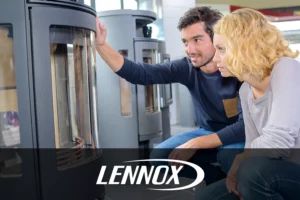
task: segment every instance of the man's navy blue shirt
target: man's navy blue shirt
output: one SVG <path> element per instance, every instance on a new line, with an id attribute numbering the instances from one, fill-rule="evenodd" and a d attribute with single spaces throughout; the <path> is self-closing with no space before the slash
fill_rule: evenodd
<path id="1" fill-rule="evenodd" d="M 211 74 L 204 73 L 202 70 L 198 70 L 194 67 L 192 65 L 187 57 L 160 64 L 136 63 L 124 58 L 124 63 L 121 69 L 115 73 L 133 84 L 147 85 L 175 83 L 181 83 L 187 87 L 191 94 L 195 111 L 196 121 L 198 125 L 206 130 L 216 132 L 221 140 L 223 145 L 227 145 L 246 141 L 245 140 L 245 136 L 244 123 L 242 115 L 242 110 L 238 93 L 240 87 L 242 83 L 237 79 L 233 77 L 222 77 L 219 71 Z"/>

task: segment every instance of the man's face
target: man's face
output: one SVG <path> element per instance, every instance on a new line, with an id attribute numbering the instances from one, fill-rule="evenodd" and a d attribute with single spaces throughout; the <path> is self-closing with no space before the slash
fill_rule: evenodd
<path id="1" fill-rule="evenodd" d="M 185 46 L 185 51 L 187 55 L 190 59 L 194 67 L 200 67 L 207 64 L 207 63 L 211 61 L 214 55 L 215 51 L 215 49 L 212 42 L 210 37 L 209 36 L 205 31 L 204 24 L 203 22 L 199 22 L 182 29 L 181 33 L 182 39 L 182 41 Z"/>

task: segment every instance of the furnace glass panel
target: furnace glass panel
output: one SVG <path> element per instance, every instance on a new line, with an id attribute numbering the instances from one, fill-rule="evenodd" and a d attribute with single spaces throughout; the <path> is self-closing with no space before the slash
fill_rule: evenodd
<path id="1" fill-rule="evenodd" d="M 87 151 L 82 151 L 80 149 L 95 148 L 95 139 L 98 132 L 97 128 L 96 85 L 96 71 L 95 58 L 96 54 L 94 44 L 95 35 L 93 31 L 73 27 L 57 26 L 50 26 L 50 51 L 51 61 L 52 83 L 53 105 L 55 136 L 56 148 L 65 149 L 70 149 L 64 151 L 60 150 L 57 155 L 58 165 L 60 169 L 68 168 L 85 162 L 95 154 L 86 155 Z M 76 148 L 78 151 L 71 150 Z"/>
<path id="2" fill-rule="evenodd" d="M 158 102 L 159 102 L 158 97 L 158 90 L 157 85 L 148 85 L 150 86 L 145 86 L 145 113 L 147 114 L 151 114 L 155 113 L 159 111 L 159 107 Z M 156 50 L 143 50 L 143 62 L 151 64 L 153 64 L 157 63 L 158 59 L 158 55 Z"/>
<path id="3" fill-rule="evenodd" d="M 94 139 L 93 134 L 97 133 L 96 128 L 97 121 L 96 110 L 96 90 L 95 86 L 96 82 L 95 66 L 94 33 L 88 30 L 70 27 L 52 26 L 50 29 L 50 41 L 52 81 L 53 101 L 56 147 L 59 148 L 85 148 L 94 147 Z"/>
<path id="4" fill-rule="evenodd" d="M 16 71 L 14 57 L 14 46 L 13 29 L 11 25 L 0 24 L 0 127 L 1 131 L 0 136 L 0 177 L 5 178 L 20 176 L 22 172 L 21 165 L 21 158 L 18 153 L 18 149 L 20 146 L 20 130 L 19 123 L 18 102 L 16 82 Z"/>
<path id="5" fill-rule="evenodd" d="M 165 86 L 166 92 L 166 100 L 168 101 L 172 99 L 172 86 L 173 85 L 169 84 Z"/>
<path id="6" fill-rule="evenodd" d="M 130 116 L 132 115 L 132 111 L 131 92 L 131 85 L 129 82 L 122 78 L 120 78 L 120 89 L 121 107 L 121 115 L 124 116 Z M 120 50 L 118 51 L 123 57 L 128 58 L 128 50 Z"/>

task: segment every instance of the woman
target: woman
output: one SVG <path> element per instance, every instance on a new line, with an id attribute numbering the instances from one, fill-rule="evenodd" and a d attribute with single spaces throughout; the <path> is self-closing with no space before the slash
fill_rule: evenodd
<path id="1" fill-rule="evenodd" d="M 197 191 L 196 199 L 200 200 L 209 199 L 242 199 L 246 200 L 275 199 L 300 199 L 300 157 L 296 149 L 300 147 L 300 63 L 295 59 L 300 52 L 292 52 L 287 43 L 283 38 L 280 31 L 274 26 L 258 11 L 246 8 L 238 10 L 222 18 L 215 26 L 214 45 L 216 49 L 214 60 L 217 64 L 223 77 L 234 76 L 244 82 L 240 89 L 240 95 L 245 125 L 246 139 L 245 152 L 237 156 L 228 174 L 227 178 Z"/>

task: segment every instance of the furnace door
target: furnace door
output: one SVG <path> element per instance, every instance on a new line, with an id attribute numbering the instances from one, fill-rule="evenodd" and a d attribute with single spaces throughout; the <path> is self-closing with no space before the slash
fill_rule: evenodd
<path id="1" fill-rule="evenodd" d="M 161 118 L 160 101 L 160 94 L 158 84 L 154 85 L 149 85 L 145 86 L 137 85 L 138 108 L 139 130 L 140 141 L 148 140 L 156 137 L 162 130 Z M 142 62 L 152 64 L 158 63 L 158 52 L 157 54 L 158 45 L 155 40 L 149 39 L 149 41 L 143 40 L 140 41 L 138 40 L 135 41 L 135 57 L 137 62 Z"/>
<path id="2" fill-rule="evenodd" d="M 32 20 L 31 20 L 33 44 L 33 60 L 34 68 L 35 92 L 38 139 L 37 141 L 40 148 L 39 157 L 41 174 L 42 188 L 43 195 L 49 199 L 56 199 L 66 197 L 66 199 L 81 199 L 79 195 L 83 195 L 84 188 L 89 188 L 90 193 L 86 193 L 84 199 L 90 199 L 97 195 L 92 192 L 98 192 L 94 189 L 97 176 L 90 178 L 91 174 L 98 171 L 100 167 L 99 157 L 101 153 L 99 145 L 97 116 L 96 59 L 96 50 L 94 45 L 95 35 L 95 16 L 90 13 L 53 6 L 54 7 L 33 7 L 31 11 Z M 80 182 L 85 182 L 82 186 L 78 187 Z M 52 184 L 55 184 L 55 191 L 53 191 Z"/>
<path id="3" fill-rule="evenodd" d="M 24 1 L 17 2 L 9 0 L 1 0 L 0 13 L 0 189 L 0 199 L 37 199 L 36 186 L 36 179 L 33 148 L 35 144 L 32 142 L 34 134 L 32 127 L 32 115 L 30 101 L 29 77 L 31 68 L 28 65 L 27 55 L 26 36 Z"/>
<path id="4" fill-rule="evenodd" d="M 164 84 L 160 85 L 160 91 L 161 99 L 160 97 L 161 103 L 161 108 L 163 108 L 168 106 L 173 103 L 172 92 L 172 84 Z M 160 59 L 160 63 L 169 62 L 170 60 L 170 55 L 168 54 L 159 54 L 161 61 Z"/>

